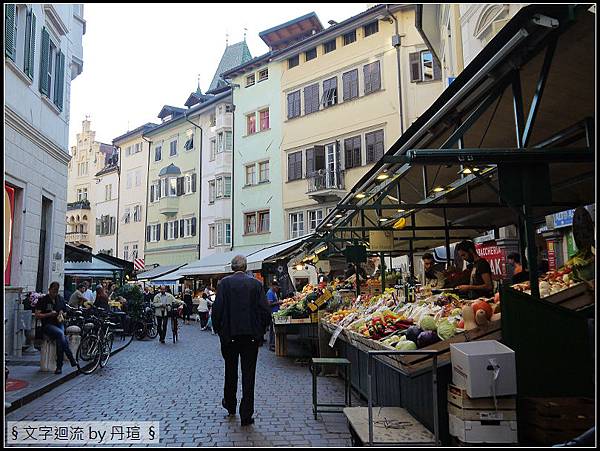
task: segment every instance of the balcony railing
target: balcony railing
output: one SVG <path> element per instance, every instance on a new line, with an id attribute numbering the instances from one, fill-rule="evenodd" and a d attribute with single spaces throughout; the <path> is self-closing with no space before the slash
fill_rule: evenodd
<path id="1" fill-rule="evenodd" d="M 344 170 L 333 170 L 335 171 L 320 169 L 308 177 L 308 193 L 315 193 L 320 191 L 337 190 L 344 190 Z"/>
<path id="2" fill-rule="evenodd" d="M 173 197 L 167 196 L 169 197 L 161 197 L 159 204 L 159 212 L 164 215 L 169 216 L 177 214 L 179 207 L 179 197 Z"/>
<path id="3" fill-rule="evenodd" d="M 90 201 L 86 199 L 83 200 L 70 203 L 67 204 L 67 210 L 72 210 L 81 209 L 90 210 Z"/>
<path id="4" fill-rule="evenodd" d="M 87 232 L 66 232 L 65 239 L 66 243 L 75 242 L 86 242 L 89 240 Z"/>

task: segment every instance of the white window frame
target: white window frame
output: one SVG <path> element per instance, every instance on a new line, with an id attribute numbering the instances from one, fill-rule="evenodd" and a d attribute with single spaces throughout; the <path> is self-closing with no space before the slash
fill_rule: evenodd
<path id="1" fill-rule="evenodd" d="M 192 237 L 192 225 L 193 217 L 188 217 L 190 218 L 183 218 L 184 222 L 184 234 L 181 238 L 187 238 Z"/>
<path id="2" fill-rule="evenodd" d="M 169 142 L 169 156 L 172 157 L 176 157 L 178 154 L 178 140 L 176 137 L 175 139 L 171 139 Z M 175 143 L 174 150 L 175 148 L 175 153 L 172 153 L 173 143 Z"/>
<path id="3" fill-rule="evenodd" d="M 141 170 L 137 169 L 136 169 L 134 173 L 135 177 L 135 186 L 137 187 L 141 186 L 142 180 L 142 174 Z"/>
<path id="4" fill-rule="evenodd" d="M 250 75 L 246 76 L 246 83 L 245 87 L 249 87 L 255 85 L 256 81 L 256 76 L 253 72 L 253 74 L 248 74 Z"/>
<path id="5" fill-rule="evenodd" d="M 231 243 L 231 224 L 230 222 L 226 222 L 225 224 L 224 222 L 225 238 L 225 243 L 226 245 L 230 245 Z"/>
<path id="6" fill-rule="evenodd" d="M 258 82 L 259 82 L 267 80 L 269 77 L 269 71 L 268 67 L 258 71 L 257 83 Z M 266 76 L 261 78 L 261 73 L 265 73 L 266 71 Z"/>
<path id="7" fill-rule="evenodd" d="M 298 212 L 293 212 L 289 213 L 289 225 L 290 239 L 300 237 L 305 235 L 304 220 L 304 211 L 300 211 Z M 295 233 L 293 230 L 293 225 L 296 224 L 298 229 Z M 302 228 L 300 229 L 299 225 L 302 225 Z M 292 219 L 295 215 L 295 220 Z"/>
<path id="8" fill-rule="evenodd" d="M 154 161 L 157 162 L 162 161 L 162 144 L 158 146 L 155 146 L 154 149 Z M 161 157 L 158 159 L 156 159 L 156 155 L 158 149 Z"/>
<path id="9" fill-rule="evenodd" d="M 77 191 L 78 202 L 89 199 L 88 198 L 88 192 L 87 187 L 82 187 L 84 188 L 78 188 Z"/>
<path id="10" fill-rule="evenodd" d="M 105 185 L 105 201 L 109 201 L 112 200 L 112 184 L 109 184 Z"/>
<path id="11" fill-rule="evenodd" d="M 129 246 L 128 244 L 124 244 L 123 259 L 123 260 L 128 261 L 129 261 Z"/>
<path id="12" fill-rule="evenodd" d="M 193 130 L 187 130 L 186 133 L 186 141 L 184 145 L 184 151 L 186 152 L 190 152 L 194 150 L 194 145 L 195 145 L 194 141 L 194 137 Z M 191 140 L 192 140 L 192 145 L 190 149 L 186 149 L 186 147 L 187 143 Z"/>
<path id="13" fill-rule="evenodd" d="M 158 242 L 160 237 L 159 238 L 159 233 L 158 228 L 159 224 L 150 224 L 150 241 L 148 242 Z"/>
<path id="14" fill-rule="evenodd" d="M 209 161 L 213 161 L 216 159 L 217 149 L 217 143 L 216 138 L 212 138 L 210 141 L 210 146 Z"/>
<path id="15" fill-rule="evenodd" d="M 245 186 L 251 186 L 256 184 L 256 164 L 245 165 L 246 172 L 245 173 Z M 252 181 L 249 181 L 249 169 L 252 169 L 251 173 L 252 177 Z"/>
<path id="16" fill-rule="evenodd" d="M 257 234 L 258 226 L 257 220 L 258 220 L 257 214 L 256 210 L 255 212 L 244 213 L 244 234 L 247 235 L 252 235 Z M 247 225 L 247 220 L 251 215 L 254 219 L 254 230 L 252 231 L 248 230 Z"/>
<path id="17" fill-rule="evenodd" d="M 316 228 L 322 221 L 324 217 L 324 213 L 323 209 L 313 209 L 307 211 L 308 227 L 308 232 L 310 233 L 317 229 Z M 311 214 L 314 214 L 314 220 L 313 222 L 313 218 L 311 218 Z M 319 214 L 320 212 L 320 219 L 318 218 Z M 312 225 L 314 221 L 314 228 Z"/>
<path id="18" fill-rule="evenodd" d="M 258 183 L 265 183 L 270 181 L 270 164 L 269 160 L 265 160 L 265 161 L 258 162 Z M 262 179 L 262 174 L 261 165 L 266 165 L 266 178 Z"/>
<path id="19" fill-rule="evenodd" d="M 435 77 L 434 72 L 434 64 L 433 53 L 430 51 L 421 51 L 419 55 L 419 60 L 421 68 L 421 75 L 422 80 L 421 81 L 425 82 L 434 81 Z M 431 60 L 431 78 L 425 78 L 425 68 L 424 55 L 429 54 Z"/>
<path id="20" fill-rule="evenodd" d="M 225 130 L 224 135 L 224 150 L 225 152 L 229 152 L 233 150 L 233 132 L 230 130 Z"/>
<path id="21" fill-rule="evenodd" d="M 138 244 L 137 242 L 132 244 L 132 261 L 139 257 L 139 249 Z"/>
<path id="22" fill-rule="evenodd" d="M 257 112 L 257 122 L 256 127 L 257 131 L 270 130 L 270 108 L 268 107 L 263 109 L 262 109 Z M 262 128 L 261 112 L 262 113 L 263 113 L 265 112 L 267 113 L 268 121 L 268 127 L 264 128 Z"/>
<path id="23" fill-rule="evenodd" d="M 216 225 L 214 224 L 209 224 L 208 228 L 209 236 L 209 248 L 214 248 L 216 245 Z"/>
<path id="24" fill-rule="evenodd" d="M 142 206 L 139 204 L 134 206 L 133 217 L 133 222 L 141 222 L 142 220 Z"/>
<path id="25" fill-rule="evenodd" d="M 191 194 L 192 192 L 192 175 L 191 173 L 189 174 L 185 174 L 184 177 L 184 194 Z"/>
<path id="26" fill-rule="evenodd" d="M 211 180 L 207 183 L 209 183 L 209 187 L 208 191 L 209 195 L 209 203 L 212 204 L 215 202 L 216 198 L 216 182 L 215 180 Z"/>
<path id="27" fill-rule="evenodd" d="M 130 207 L 126 207 L 124 211 L 123 223 L 125 224 L 129 224 L 131 221 L 131 212 Z"/>
<path id="28" fill-rule="evenodd" d="M 180 221 L 177 220 L 173 221 L 169 221 L 166 223 L 167 231 L 167 240 L 175 240 L 175 228 L 179 226 L 179 222 Z"/>

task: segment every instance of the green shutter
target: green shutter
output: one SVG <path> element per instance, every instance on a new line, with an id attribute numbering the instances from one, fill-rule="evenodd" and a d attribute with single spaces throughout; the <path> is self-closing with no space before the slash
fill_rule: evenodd
<path id="1" fill-rule="evenodd" d="M 65 55 L 60 51 L 57 56 L 56 63 L 55 86 L 55 97 L 54 102 L 57 107 L 62 111 L 63 107 L 64 83 Z"/>
<path id="2" fill-rule="evenodd" d="M 6 4 L 5 7 L 5 55 L 12 59 L 14 62 L 16 54 L 13 50 L 14 44 L 16 38 L 14 35 L 14 28 L 16 4 Z"/>
<path id="3" fill-rule="evenodd" d="M 28 33 L 28 39 L 26 39 L 25 48 L 25 72 L 29 77 L 33 79 L 34 73 L 34 64 L 36 28 L 36 15 L 31 10 L 28 16 L 28 25 L 26 29 L 26 33 Z"/>
<path id="4" fill-rule="evenodd" d="M 48 76 L 47 78 L 48 71 L 50 52 L 50 39 L 49 34 L 45 27 L 42 30 L 41 50 L 40 69 L 40 76 L 39 89 L 42 94 L 48 96 L 50 87 L 48 85 Z"/>

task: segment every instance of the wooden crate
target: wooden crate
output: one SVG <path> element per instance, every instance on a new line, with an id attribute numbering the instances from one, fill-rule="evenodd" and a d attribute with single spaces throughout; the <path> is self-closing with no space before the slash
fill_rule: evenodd
<path id="1" fill-rule="evenodd" d="M 276 356 L 286 356 L 287 354 L 287 335 L 284 330 L 278 333 L 276 330 L 275 335 L 275 352 Z"/>
<path id="2" fill-rule="evenodd" d="M 575 311 L 595 303 L 595 294 L 593 286 L 583 282 L 581 282 L 573 286 L 548 297 L 542 298 L 543 300 Z"/>

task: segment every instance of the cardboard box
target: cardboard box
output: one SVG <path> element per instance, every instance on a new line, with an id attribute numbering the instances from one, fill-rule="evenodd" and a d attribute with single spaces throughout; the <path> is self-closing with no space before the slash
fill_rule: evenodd
<path id="1" fill-rule="evenodd" d="M 450 344 L 452 368 L 452 378 L 453 384 L 466 390 L 469 397 L 474 398 L 511 395 L 517 394 L 515 362 L 514 351 L 494 339 L 461 343 Z"/>
<path id="2" fill-rule="evenodd" d="M 466 390 L 451 384 L 448 384 L 448 402 L 460 408 L 471 409 L 479 409 L 483 410 L 486 409 L 490 410 L 495 409 L 494 401 L 493 398 L 478 398 L 474 399 L 469 397 Z M 511 410 L 516 410 L 516 397 L 512 396 L 507 397 L 498 397 L 497 400 L 498 409 Z"/>
<path id="3" fill-rule="evenodd" d="M 516 410 L 500 410 L 502 409 L 494 410 L 493 408 L 484 410 L 478 409 L 469 409 L 461 408 L 449 403 L 448 406 L 448 412 L 453 415 L 462 420 L 475 421 L 517 421 L 517 415 Z"/>
<path id="4" fill-rule="evenodd" d="M 517 425 L 517 421 L 474 421 L 462 420 L 454 415 L 449 413 L 449 430 L 450 434 L 465 443 L 483 443 L 506 444 L 513 444 L 518 442 Z"/>

